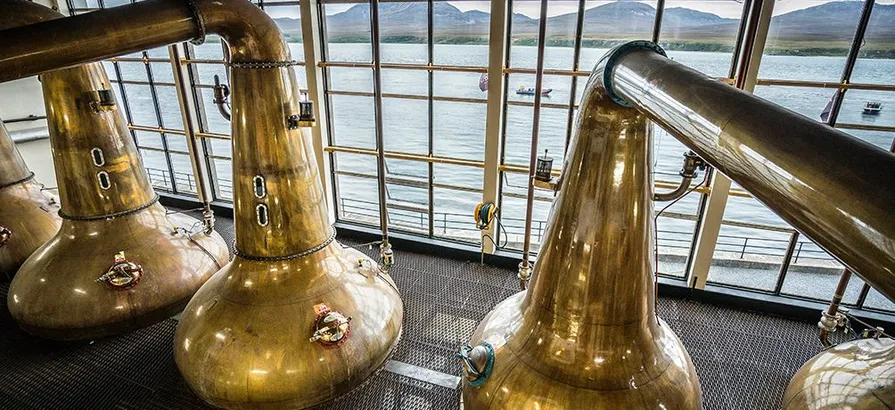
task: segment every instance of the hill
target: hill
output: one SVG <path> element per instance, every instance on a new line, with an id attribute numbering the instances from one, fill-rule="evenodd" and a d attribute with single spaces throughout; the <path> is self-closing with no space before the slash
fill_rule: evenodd
<path id="1" fill-rule="evenodd" d="M 836 1 L 790 12 L 773 18 L 767 45 L 768 52 L 778 54 L 844 54 L 849 47 L 862 6 L 861 1 Z M 662 35 L 663 45 L 670 49 L 727 51 L 732 48 L 740 20 L 720 17 L 715 14 L 679 7 L 665 9 Z M 651 34 L 656 9 L 649 5 L 633 1 L 618 1 L 586 9 L 584 16 L 583 47 L 606 47 L 629 39 L 648 38 Z M 434 34 L 436 43 L 488 43 L 490 13 L 474 10 L 463 12 L 448 2 L 434 2 Z M 425 42 L 427 33 L 427 3 L 380 3 L 380 29 L 382 42 Z M 866 36 L 867 45 L 863 51 L 866 56 L 895 58 L 895 5 L 875 4 L 871 19 L 871 24 Z M 328 38 L 332 42 L 369 42 L 369 4 L 357 4 L 346 11 L 328 16 L 326 21 Z M 548 44 L 552 46 L 569 46 L 573 43 L 578 14 L 572 13 L 547 18 Z M 538 20 L 514 13 L 512 25 L 513 44 L 537 45 Z M 276 22 L 291 39 L 300 37 L 300 20 L 279 17 Z"/>

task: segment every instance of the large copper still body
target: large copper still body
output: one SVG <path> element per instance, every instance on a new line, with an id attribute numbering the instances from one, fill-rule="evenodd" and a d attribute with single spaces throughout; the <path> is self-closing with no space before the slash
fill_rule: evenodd
<path id="1" fill-rule="evenodd" d="M 216 33 L 226 40 L 231 52 L 232 121 L 236 257 L 200 289 L 183 312 L 175 337 L 175 361 L 191 389 L 210 404 L 231 408 L 302 408 L 326 401 L 357 386 L 383 364 L 399 340 L 404 309 L 393 280 L 376 263 L 358 251 L 344 247 L 334 240 L 335 230 L 329 223 L 322 184 L 312 147 L 311 135 L 299 119 L 299 93 L 289 50 L 273 20 L 252 3 L 241 0 L 150 0 L 5 32 L 0 38 L 0 63 L 10 70 L 0 73 L 0 81 L 180 41 L 204 39 L 205 33 Z M 17 44 L 19 36 L 29 38 L 28 45 Z M 36 58 L 22 65 L 13 60 Z"/>
<path id="2" fill-rule="evenodd" d="M 58 230 L 61 222 L 57 214 L 59 207 L 56 199 L 43 191 L 43 186 L 34 180 L 34 175 L 28 168 L 2 122 L 0 122 L 0 279 L 10 280 L 29 256 L 39 247 L 49 240 Z"/>
<path id="3" fill-rule="evenodd" d="M 601 86 L 604 58 L 592 74 L 582 100 L 573 138 L 564 167 L 560 190 L 548 220 L 548 229 L 534 271 L 530 288 L 496 305 L 474 332 L 470 344 L 478 347 L 464 353 L 470 356 L 462 388 L 465 407 L 469 409 L 499 408 L 504 409 L 625 409 L 644 408 L 701 409 L 701 386 L 690 358 L 676 335 L 655 313 L 655 276 L 651 145 L 646 117 L 632 108 L 623 107 L 611 100 Z"/>
<path id="4" fill-rule="evenodd" d="M 484 320 L 460 355 L 464 367 L 463 396 L 467 408 L 670 408 L 699 408 L 699 384 L 685 351 L 654 313 L 652 197 L 646 119 L 654 121 L 863 278 L 891 299 L 895 294 L 895 221 L 890 214 L 895 198 L 895 156 L 824 125 L 740 91 L 668 59 L 654 43 L 632 42 L 613 49 L 595 67 L 582 102 L 572 145 L 530 290 L 500 303 Z M 795 409 L 842 408 L 887 408 L 895 396 L 895 349 L 890 338 L 860 340 L 840 345 L 815 357 L 800 370 L 787 390 L 784 406 Z"/>
<path id="5" fill-rule="evenodd" d="M 41 337 L 64 340 L 92 339 L 128 331 L 158 322 L 179 312 L 203 283 L 229 259 L 228 247 L 217 233 L 200 233 L 201 222 L 182 214 L 169 214 L 159 203 L 111 90 L 109 81 L 101 64 L 93 63 L 46 73 L 41 76 L 61 205 L 62 226 L 58 233 L 23 264 L 10 286 L 8 300 L 11 315 L 25 331 Z M 0 23 L 5 28 L 61 18 L 59 13 L 30 2 L 9 0 L 0 2 L 4 17 Z"/>

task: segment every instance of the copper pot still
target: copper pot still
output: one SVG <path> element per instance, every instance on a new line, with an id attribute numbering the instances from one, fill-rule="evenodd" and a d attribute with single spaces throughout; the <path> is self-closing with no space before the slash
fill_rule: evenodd
<path id="1" fill-rule="evenodd" d="M 3 81 L 183 41 L 201 42 L 207 33 L 219 34 L 230 48 L 235 235 L 236 257 L 198 290 L 183 312 L 174 338 L 175 361 L 189 387 L 206 402 L 226 408 L 304 408 L 336 397 L 359 385 L 384 364 L 400 338 L 404 309 L 393 280 L 370 258 L 335 241 L 311 138 L 300 97 L 289 49 L 273 20 L 252 3 L 241 0 L 148 0 L 3 32 L 0 43 L 0 81 Z M 114 295 L 137 291 L 151 280 L 150 259 L 128 250 L 122 258 L 109 252 L 106 276 L 129 285 L 137 281 L 138 264 L 144 269 L 137 284 Z M 141 190 L 130 190 L 114 197 L 141 203 L 145 198 Z M 197 263 L 204 258 L 189 254 L 187 260 Z M 97 171 L 87 164 L 90 178 Z M 94 88 L 106 79 L 96 78 Z M 132 179 L 146 178 L 141 172 Z M 94 224 L 114 223 L 105 219 Z"/>
<path id="2" fill-rule="evenodd" d="M 159 204 L 101 63 L 92 63 L 45 73 L 41 77 L 50 133 L 50 140 L 60 195 L 62 224 L 60 231 L 23 263 L 9 287 L 8 304 L 12 317 L 26 332 L 45 338 L 63 340 L 93 339 L 126 332 L 161 321 L 179 312 L 204 282 L 229 260 L 229 250 L 219 234 L 201 232 L 201 222 L 183 214 L 170 214 Z M 36 4 L 23 1 L 2 1 L 2 29 L 61 18 L 61 14 Z"/>
<path id="3" fill-rule="evenodd" d="M 59 229 L 61 221 L 57 214 L 59 208 L 57 199 L 44 190 L 44 186 L 34 180 L 34 176 L 23 160 L 5 126 L 0 121 L 0 280 L 11 280 L 19 268 L 32 253 L 51 238 Z"/>
<path id="4" fill-rule="evenodd" d="M 612 51 L 594 69 L 582 100 L 575 131 L 565 163 L 559 193 L 550 215 L 547 230 L 529 289 L 498 304 L 484 319 L 460 354 L 464 370 L 462 393 L 466 409 L 569 409 L 583 406 L 590 409 L 654 408 L 702 409 L 700 382 L 689 356 L 674 332 L 655 313 L 655 273 L 651 144 L 646 116 L 611 100 L 602 85 L 602 74 Z"/>

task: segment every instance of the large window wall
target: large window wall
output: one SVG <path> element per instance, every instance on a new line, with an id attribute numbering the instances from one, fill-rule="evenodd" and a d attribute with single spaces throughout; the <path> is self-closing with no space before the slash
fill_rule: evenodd
<path id="1" fill-rule="evenodd" d="M 610 47 L 632 39 L 654 39 L 676 60 L 733 85 L 751 2 L 716 1 L 711 2 L 550 0 L 542 17 L 540 0 L 513 0 L 500 5 L 487 1 L 402 1 L 320 0 L 310 2 L 257 0 L 256 4 L 273 17 L 288 40 L 300 84 L 319 78 L 318 106 L 321 138 L 335 216 L 339 222 L 377 227 L 380 223 L 377 154 L 381 147 L 385 158 L 384 194 L 390 230 L 432 239 L 458 242 L 500 252 L 518 252 L 524 241 L 529 154 L 534 131 L 538 137 L 537 153 L 553 157 L 554 173 L 559 174 L 590 69 Z M 863 103 L 874 100 L 895 108 L 895 52 L 889 23 L 895 4 L 877 1 L 868 19 L 862 19 L 862 7 L 871 3 L 799 1 L 777 4 L 767 33 L 758 33 L 752 44 L 766 44 L 758 64 L 755 94 L 890 151 L 893 147 L 895 112 L 890 108 L 875 116 L 862 114 Z M 708 170 L 701 185 L 673 205 L 656 203 L 658 274 L 691 286 L 721 286 L 802 299 L 828 300 L 844 267 L 735 184 L 728 190 L 713 185 L 721 177 Z M 173 195 L 194 196 L 197 190 L 187 146 L 190 131 L 201 141 L 201 166 L 211 177 L 214 200 L 225 205 L 232 200 L 230 125 L 213 102 L 215 76 L 228 85 L 226 48 L 221 39 L 211 35 L 203 45 L 183 44 L 115 58 L 105 63 L 155 187 Z M 661 129 L 653 127 L 656 189 L 672 190 L 680 180 L 678 173 L 685 147 Z M 895 312 L 895 306 L 855 277 L 846 292 L 846 304 L 871 310 Z M 544 234 L 554 193 L 537 189 L 532 210 L 532 241 L 535 254 Z M 483 242 L 471 216 L 476 203 L 494 201 L 500 207 L 500 226 Z M 539 46 L 544 48 L 543 88 L 551 89 L 536 108 L 534 97 L 517 93 L 516 89 L 536 86 Z M 73 15 L 129 1 L 69 0 Z M 726 199 L 722 218 L 706 219 L 708 202 L 717 196 Z M 178 101 L 177 80 L 186 83 L 191 94 Z M 184 78 L 176 79 L 171 62 L 187 67 Z M 701 251 L 712 261 L 702 268 L 693 262 Z M 546 36 L 538 38 L 540 18 L 546 17 Z M 315 17 L 302 19 L 303 9 Z M 535 112 L 540 126 L 533 130 Z"/>

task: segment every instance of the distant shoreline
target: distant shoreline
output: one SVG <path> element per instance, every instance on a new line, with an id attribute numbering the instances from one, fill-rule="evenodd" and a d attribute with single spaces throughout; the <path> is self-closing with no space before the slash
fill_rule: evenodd
<path id="1" fill-rule="evenodd" d="M 843 57 L 847 55 L 850 50 L 846 47 L 819 47 L 812 45 L 798 46 L 799 41 L 792 41 L 790 46 L 785 47 L 773 46 L 766 47 L 765 55 L 774 55 L 816 57 L 828 56 Z M 733 45 L 715 42 L 678 40 L 660 43 L 664 49 L 671 51 L 687 51 L 733 53 Z M 436 44 L 469 45 L 488 45 L 488 39 L 476 37 L 440 37 L 435 39 Z M 863 49 L 858 58 L 875 59 L 895 59 L 895 47 L 888 49 Z M 582 48 L 610 48 L 631 40 L 625 39 L 604 40 L 600 39 L 582 39 Z M 387 44 L 426 44 L 426 39 L 415 36 L 383 36 L 381 42 Z M 341 36 L 330 39 L 330 43 L 342 44 L 347 43 L 368 43 L 370 38 L 361 36 Z M 548 47 L 572 47 L 574 41 L 562 39 L 548 39 Z M 524 38 L 513 41 L 512 45 L 529 46 L 537 46 L 537 41 L 533 38 Z M 301 43 L 300 39 L 287 35 L 287 41 L 291 43 Z"/>

